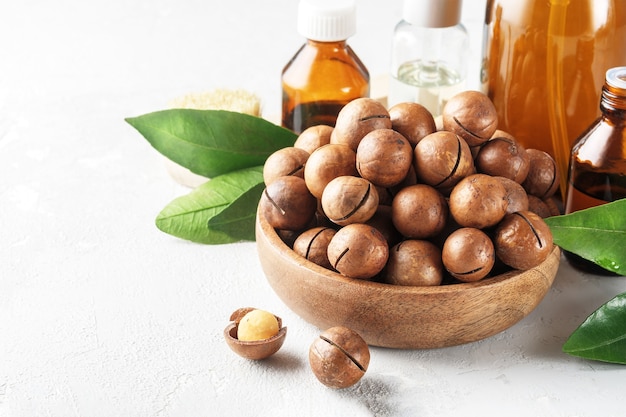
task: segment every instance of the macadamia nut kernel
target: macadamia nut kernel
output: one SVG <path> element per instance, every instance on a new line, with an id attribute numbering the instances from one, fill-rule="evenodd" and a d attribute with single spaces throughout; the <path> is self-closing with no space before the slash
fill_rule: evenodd
<path id="1" fill-rule="evenodd" d="M 276 335 L 279 330 L 279 326 L 278 321 L 274 315 L 264 310 L 254 309 L 243 316 L 238 326 L 237 337 L 240 341 L 256 341 L 268 339 Z"/>

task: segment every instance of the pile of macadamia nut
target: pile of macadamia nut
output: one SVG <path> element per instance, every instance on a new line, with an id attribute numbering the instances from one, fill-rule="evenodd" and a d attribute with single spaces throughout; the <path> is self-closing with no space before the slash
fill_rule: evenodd
<path id="1" fill-rule="evenodd" d="M 553 249 L 552 234 L 543 218 L 560 213 L 553 197 L 560 184 L 554 159 L 543 151 L 525 148 L 506 132 L 497 129 L 496 109 L 488 97 L 479 91 L 465 91 L 451 98 L 444 107 L 439 128 L 429 111 L 418 103 L 401 103 L 387 109 L 377 100 L 366 98 L 357 99 L 342 107 L 335 126 L 314 126 L 302 132 L 293 146 L 279 150 L 269 157 L 264 166 L 265 189 L 259 204 L 259 212 L 295 252 L 315 263 L 349 277 L 393 284 L 422 286 L 475 281 L 513 269 L 526 270 L 541 264 Z"/>

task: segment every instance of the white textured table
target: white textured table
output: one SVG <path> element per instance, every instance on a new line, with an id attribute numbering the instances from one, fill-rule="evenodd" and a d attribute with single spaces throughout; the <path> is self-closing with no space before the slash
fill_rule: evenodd
<path id="1" fill-rule="evenodd" d="M 563 263 L 552 290 L 535 311 L 512 328 L 486 340 L 452 348 L 418 351 L 402 351 L 373 348 L 370 370 L 358 385 L 343 391 L 328 390 L 315 380 L 307 365 L 307 349 L 319 331 L 289 311 L 266 284 L 252 242 L 211 247 L 189 243 L 159 232 L 153 218 L 171 199 L 188 191 L 168 177 L 161 157 L 122 119 L 165 108 L 168 100 L 181 94 L 221 87 L 241 87 L 260 94 L 266 115 L 277 114 L 280 106 L 279 73 L 302 42 L 295 29 L 296 1 L 255 2 L 238 0 L 217 2 L 185 0 L 37 1 L 4 1 L 0 6 L 0 388 L 0 417 L 220 416 L 227 415 L 283 416 L 310 415 L 440 416 L 444 415 L 595 416 L 623 416 L 623 384 L 626 367 L 584 361 L 561 353 L 561 345 L 578 324 L 599 305 L 626 289 L 626 280 L 580 275 Z M 231 311 L 244 306 L 262 307 L 282 316 L 290 331 L 280 353 L 265 362 L 250 362 L 233 355 L 221 337 Z M 350 42 L 374 75 L 387 72 L 391 32 L 400 15 L 399 0 L 384 3 L 364 0 L 359 6 L 359 33 Z M 483 1 L 466 1 L 464 20 L 472 32 L 473 76 L 478 72 Z"/>

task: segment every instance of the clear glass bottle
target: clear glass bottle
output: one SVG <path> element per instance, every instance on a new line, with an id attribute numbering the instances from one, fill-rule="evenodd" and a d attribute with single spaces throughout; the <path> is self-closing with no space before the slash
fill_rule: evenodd
<path id="1" fill-rule="evenodd" d="M 338 112 L 346 104 L 354 99 L 369 96 L 370 80 L 368 70 L 347 43 L 347 39 L 356 33 L 356 5 L 354 0 L 301 0 L 298 7 L 298 32 L 308 40 L 282 70 L 282 125 L 298 133 L 313 125 L 324 124 L 334 126 Z"/>
<path id="2" fill-rule="evenodd" d="M 449 98 L 465 89 L 469 48 L 469 38 L 466 28 L 460 23 L 462 0 L 404 0 L 402 19 L 395 27 L 392 42 L 391 73 L 388 100 L 389 107 L 401 102 L 416 102 L 426 107 L 435 117 L 440 114 L 443 107 Z"/>
<path id="3" fill-rule="evenodd" d="M 581 134 L 572 147 L 569 166 L 568 185 L 566 196 L 565 214 L 599 205 L 626 197 L 626 67 L 615 67 L 607 71 L 600 98 L 600 106 L 601 116 L 586 130 Z M 565 252 L 571 264 L 580 269 L 596 273 L 609 274 L 611 273 L 573 254 Z"/>

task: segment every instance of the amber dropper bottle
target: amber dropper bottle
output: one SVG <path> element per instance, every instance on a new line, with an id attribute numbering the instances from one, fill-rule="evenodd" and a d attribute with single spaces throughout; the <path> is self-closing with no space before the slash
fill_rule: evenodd
<path id="1" fill-rule="evenodd" d="M 354 0 L 301 0 L 298 7 L 298 32 L 307 40 L 284 68 L 282 72 L 282 125 L 299 134 L 308 127 L 321 124 L 334 126 L 338 112 L 346 104 L 354 99 L 369 96 L 369 73 L 364 65 L 347 43 L 347 39 L 356 33 L 356 5 Z"/>
<path id="2" fill-rule="evenodd" d="M 600 99 L 601 116 L 575 141 L 571 151 L 565 207 L 565 214 L 599 205 L 626 197 L 626 67 L 615 67 L 607 71 Z M 610 272 L 571 253 L 565 252 L 567 258 L 573 266 L 581 270 L 604 275 L 614 275 Z"/>

